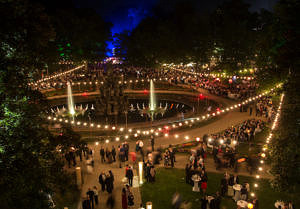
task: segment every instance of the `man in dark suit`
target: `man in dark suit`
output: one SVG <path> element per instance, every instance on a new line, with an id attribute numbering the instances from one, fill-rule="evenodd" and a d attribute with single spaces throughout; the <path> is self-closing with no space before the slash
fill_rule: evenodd
<path id="1" fill-rule="evenodd" d="M 101 147 L 100 152 L 101 161 L 102 163 L 105 162 L 105 152 L 103 147 Z"/>
<path id="2" fill-rule="evenodd" d="M 105 183 L 106 177 L 103 171 L 99 176 L 99 182 L 101 185 L 102 191 L 105 191 Z"/>
<path id="3" fill-rule="evenodd" d="M 133 175 L 133 171 L 131 167 L 129 167 L 129 168 L 126 172 L 126 177 L 128 178 L 128 182 L 131 187 L 132 187 Z"/>

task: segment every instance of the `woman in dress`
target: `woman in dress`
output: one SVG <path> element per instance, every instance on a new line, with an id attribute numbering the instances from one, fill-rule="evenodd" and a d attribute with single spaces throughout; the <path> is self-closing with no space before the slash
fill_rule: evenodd
<path id="1" fill-rule="evenodd" d="M 125 188 L 123 188 L 122 191 L 122 209 L 127 209 L 128 207 L 127 197 Z"/>

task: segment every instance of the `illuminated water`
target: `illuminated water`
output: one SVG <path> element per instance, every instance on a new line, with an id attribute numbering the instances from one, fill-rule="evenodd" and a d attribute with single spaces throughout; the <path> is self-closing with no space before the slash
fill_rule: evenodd
<path id="1" fill-rule="evenodd" d="M 150 111 L 155 111 L 156 107 L 156 100 L 154 92 L 154 84 L 152 79 L 150 82 L 150 97 L 149 101 L 150 99 L 149 105 Z"/>
<path id="2" fill-rule="evenodd" d="M 68 105 L 68 109 L 69 113 L 73 116 L 75 114 L 74 105 L 72 91 L 70 83 L 68 81 L 67 87 L 68 85 L 67 90 L 67 95 L 68 95 L 67 99 Z"/>

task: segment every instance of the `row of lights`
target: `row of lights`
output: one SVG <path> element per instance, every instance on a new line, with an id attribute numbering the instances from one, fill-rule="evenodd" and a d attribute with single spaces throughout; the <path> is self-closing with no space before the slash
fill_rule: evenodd
<path id="1" fill-rule="evenodd" d="M 233 77 L 237 79 L 250 80 L 254 79 L 254 77 L 250 76 L 230 76 L 223 73 L 224 74 L 207 74 L 192 72 L 179 69 L 174 69 L 174 70 L 189 74 L 199 76 L 218 78 L 220 79 L 221 78 L 233 78 Z"/>
<path id="2" fill-rule="evenodd" d="M 182 127 L 186 126 L 190 126 L 197 122 L 199 122 L 219 115 L 223 113 L 228 112 L 240 107 L 242 105 L 244 105 L 254 101 L 268 94 L 281 86 L 281 84 L 280 84 L 268 91 L 266 91 L 259 95 L 258 96 L 249 98 L 242 102 L 223 109 L 219 110 L 216 112 L 210 114 L 206 114 L 195 118 L 189 118 L 184 121 L 180 122 L 175 122 L 172 124 L 167 124 L 163 125 L 162 124 L 163 128 L 159 127 L 155 129 L 140 131 L 142 130 L 136 130 L 134 134 L 132 129 L 127 129 L 128 133 L 132 134 L 136 137 L 140 135 L 148 135 L 154 133 L 155 131 L 157 136 L 159 132 L 165 131 L 169 132 L 168 131 L 173 128 L 173 129 Z M 48 116 L 48 120 L 56 121 L 61 122 L 70 123 L 73 125 L 81 126 L 86 127 L 96 128 L 100 129 L 101 128 L 105 130 L 114 131 L 118 131 L 122 132 L 126 131 L 124 127 L 119 127 L 107 125 L 103 125 L 71 120 L 73 121 L 66 120 L 59 118 Z M 165 135 L 166 137 L 169 135 Z"/>
<path id="3" fill-rule="evenodd" d="M 95 81 L 96 82 L 89 81 L 86 81 L 82 82 L 71 82 L 71 84 L 72 86 L 77 85 L 97 85 L 99 84 L 103 85 L 104 83 L 102 80 L 101 82 Z M 152 80 L 150 79 L 135 79 L 137 80 L 120 81 L 117 83 L 122 84 L 127 84 L 143 82 L 149 82 Z M 167 78 L 163 78 L 155 79 L 156 78 L 152 79 L 154 82 L 159 81 L 166 81 L 169 79 Z M 68 82 L 62 83 L 62 82 L 60 83 L 53 83 L 53 86 L 60 85 L 67 85 Z M 50 83 L 42 83 L 39 85 L 44 86 L 49 86 L 52 84 Z"/>
<path id="4" fill-rule="evenodd" d="M 76 70 L 83 68 L 86 65 L 82 65 L 78 66 L 72 69 L 65 71 L 61 73 L 56 74 L 51 76 L 46 77 L 37 81 L 33 83 L 30 83 L 30 85 L 34 85 L 37 86 L 39 82 L 40 83 L 41 82 L 50 80 L 56 78 L 60 76 L 62 76 L 66 74 L 70 73 Z"/>
<path id="5" fill-rule="evenodd" d="M 260 155 L 261 158 L 260 161 L 261 166 L 258 167 L 258 171 L 261 172 L 263 171 L 263 167 L 262 166 L 264 163 L 264 158 L 266 158 L 267 154 L 267 147 L 270 142 L 271 139 L 273 135 L 273 130 L 277 127 L 278 123 L 278 120 L 280 116 L 280 113 L 284 96 L 282 93 L 280 101 L 275 118 L 272 125 L 271 130 L 268 137 L 266 139 L 266 143 L 263 147 L 262 152 Z M 254 183 L 253 187 L 254 186 L 256 188 L 258 187 L 258 183 Z M 256 179 L 259 179 L 260 177 L 259 173 L 257 176 L 256 174 Z M 252 194 L 250 195 L 254 197 L 255 195 L 254 193 L 250 193 Z"/>

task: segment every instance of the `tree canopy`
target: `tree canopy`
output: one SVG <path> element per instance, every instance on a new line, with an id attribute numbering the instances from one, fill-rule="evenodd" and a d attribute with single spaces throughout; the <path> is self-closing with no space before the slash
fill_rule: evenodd
<path id="1" fill-rule="evenodd" d="M 72 130 L 68 129 L 62 131 L 67 135 L 59 136 L 53 135 L 48 129 L 48 123 L 45 117 L 45 113 L 48 108 L 47 102 L 45 98 L 40 92 L 33 90 L 28 86 L 29 80 L 36 74 L 36 70 L 45 66 L 50 60 L 48 51 L 49 47 L 57 37 L 56 28 L 52 23 L 51 16 L 49 16 L 43 6 L 36 2 L 28 0 L 0 0 L 0 11 L 2 16 L 0 19 L 0 94 L 0 194 L 1 208 L 27 209 L 42 209 L 50 208 L 48 195 L 58 194 L 66 189 L 71 181 L 70 176 L 65 173 L 61 156 L 56 147 L 63 147 L 67 150 L 72 146 L 82 146 L 79 142 L 80 136 L 72 134 Z"/>

